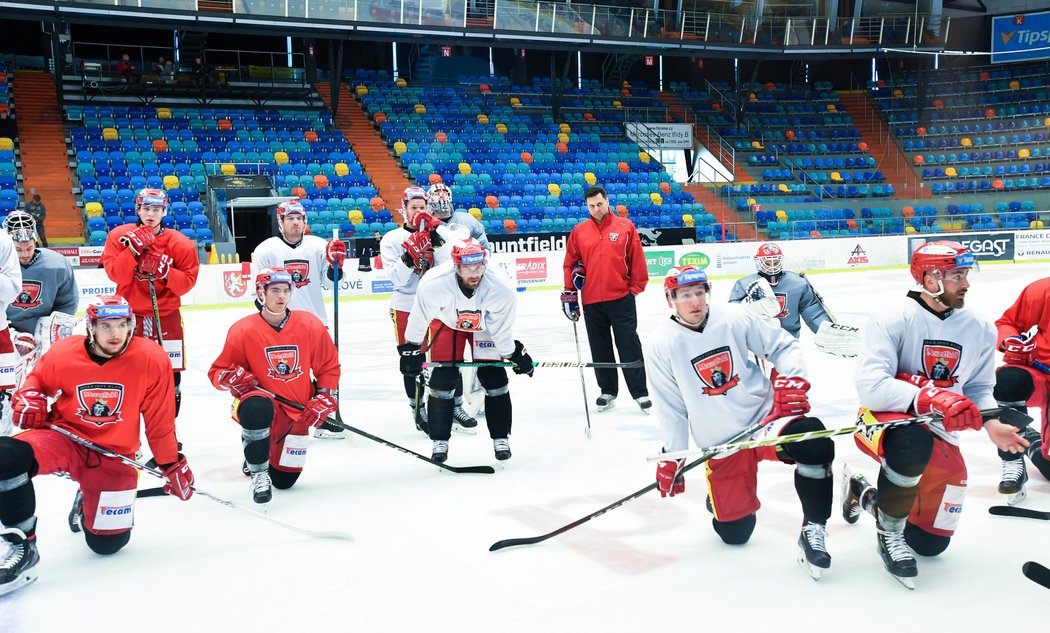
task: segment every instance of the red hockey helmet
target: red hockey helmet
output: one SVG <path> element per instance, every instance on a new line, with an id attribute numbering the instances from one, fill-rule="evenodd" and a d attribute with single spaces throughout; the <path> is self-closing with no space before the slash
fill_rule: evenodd
<path id="1" fill-rule="evenodd" d="M 129 331 L 128 338 L 120 352 L 126 348 L 134 334 L 136 323 L 135 316 L 126 300 L 121 295 L 99 295 L 92 299 L 86 309 L 86 326 L 89 338 L 94 344 L 96 327 L 98 320 L 127 319 L 129 324 Z"/>
<path id="2" fill-rule="evenodd" d="M 485 264 L 487 260 L 487 253 L 477 240 L 473 238 L 468 238 L 453 245 L 451 255 L 455 266 L 471 266 L 479 264 Z"/>
<path id="3" fill-rule="evenodd" d="M 448 220 L 451 216 L 453 212 L 452 193 L 451 189 L 443 183 L 436 183 L 428 189 L 426 194 L 429 212 L 435 217 L 442 220 Z"/>
<path id="4" fill-rule="evenodd" d="M 916 283 L 921 286 L 926 273 L 939 270 L 945 273 L 951 270 L 962 268 L 973 268 L 977 265 L 974 256 L 965 246 L 958 242 L 946 240 L 926 242 L 914 251 L 911 258 L 910 269 L 911 274 Z"/>
<path id="5" fill-rule="evenodd" d="M 673 306 L 673 301 L 674 293 L 679 287 L 702 284 L 706 292 L 710 294 L 711 286 L 705 271 L 701 270 L 695 266 L 691 265 L 687 265 L 671 268 L 668 272 L 664 281 L 665 296 L 670 306 Z"/>
<path id="6" fill-rule="evenodd" d="M 136 213 L 140 212 L 142 208 L 148 206 L 155 207 L 160 206 L 165 214 L 167 213 L 168 205 L 168 198 L 166 194 L 163 190 L 155 188 L 145 188 L 140 190 L 136 198 Z"/>
<path id="7" fill-rule="evenodd" d="M 763 243 L 759 247 L 755 257 L 756 268 L 758 272 L 770 275 L 779 275 L 783 269 L 783 253 L 779 246 L 773 243 Z"/>
<path id="8" fill-rule="evenodd" d="M 302 216 L 304 223 L 307 219 L 307 211 L 298 200 L 290 200 L 279 204 L 277 211 L 277 218 L 282 219 L 290 214 L 293 215 L 297 214 Z"/>
<path id="9" fill-rule="evenodd" d="M 277 283 L 284 283 L 288 284 L 290 289 L 294 292 L 295 284 L 292 275 L 288 270 L 282 267 L 263 268 L 257 273 L 255 281 L 256 293 L 256 297 L 260 303 L 265 303 L 265 292 L 269 285 Z"/>
<path id="10" fill-rule="evenodd" d="M 413 186 L 405 189 L 402 198 L 402 213 L 406 222 L 410 228 L 417 229 L 418 227 L 415 220 L 415 215 L 420 209 L 411 210 L 409 207 L 410 202 L 414 200 L 422 200 L 425 204 L 422 210 L 428 210 L 428 199 L 427 192 L 421 187 Z"/>

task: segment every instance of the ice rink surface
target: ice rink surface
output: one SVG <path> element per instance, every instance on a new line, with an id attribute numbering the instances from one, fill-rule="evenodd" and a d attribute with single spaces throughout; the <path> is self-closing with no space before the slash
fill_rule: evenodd
<path id="1" fill-rule="evenodd" d="M 595 413 L 596 382 L 586 373 L 594 436 L 586 438 L 579 372 L 574 369 L 538 369 L 533 378 L 510 376 L 514 411 L 511 460 L 498 466 L 482 420 L 477 436 L 453 434 L 448 460 L 451 465 L 496 464 L 496 475 L 451 474 L 358 435 L 343 441 L 311 441 L 306 469 L 294 489 L 274 492 L 268 515 L 311 529 L 344 529 L 355 535 L 352 543 L 305 538 L 197 495 L 186 503 L 168 498 L 139 499 L 130 545 L 113 557 L 97 557 L 65 523 L 75 488 L 69 480 L 37 477 L 39 581 L 0 601 L 0 632 L 189 631 L 572 632 L 616 633 L 655 630 L 752 630 L 771 627 L 802 631 L 981 630 L 1015 621 L 1019 607 L 1045 604 L 1050 593 L 1021 576 L 1020 567 L 1027 559 L 1049 564 L 1045 522 L 989 516 L 986 508 L 1003 502 L 996 489 L 1001 469 L 994 447 L 983 433 L 967 432 L 962 443 L 971 479 L 961 525 L 947 552 L 935 559 L 921 559 L 916 591 L 907 591 L 885 572 L 875 550 L 874 522 L 869 515 L 848 526 L 838 512 L 838 476 L 844 463 L 874 479 L 877 464 L 861 454 L 848 435 L 837 438 L 836 501 L 827 539 L 833 566 L 816 583 L 795 562 L 801 511 L 792 484 L 792 466 L 768 463 L 760 465 L 758 525 L 749 544 L 724 546 L 710 527 L 701 468 L 689 472 L 685 495 L 662 500 L 655 491 L 542 544 L 487 552 L 495 540 L 547 533 L 654 482 L 654 465 L 644 459 L 660 450 L 656 418 L 641 414 L 621 382 L 621 397 L 612 411 Z M 239 427 L 229 419 L 230 396 L 211 387 L 205 377 L 230 325 L 249 312 L 239 309 L 185 311 L 189 363 L 178 430 L 199 486 L 218 496 L 253 507 L 241 462 Z M 341 302 L 342 415 L 347 423 L 429 456 L 430 441 L 414 429 L 403 393 L 386 300 Z M 902 269 L 812 275 L 812 280 L 840 321 L 861 325 L 870 311 L 912 289 L 911 278 Z M 572 326 L 561 313 L 557 290 L 534 290 L 521 294 L 515 333 L 537 361 L 576 360 Z M 853 361 L 819 353 L 806 329 L 802 341 L 811 374 L 813 411 L 830 427 L 852 424 L 858 403 L 852 381 Z M 966 307 L 997 319 L 1025 285 L 1048 272 L 1045 265 L 986 265 L 973 279 Z M 659 284 L 651 284 L 638 299 L 641 337 L 670 315 Z M 1050 510 L 1050 484 L 1032 470 L 1027 507 Z M 726 302 L 732 280 L 715 280 L 713 302 Z M 144 474 L 139 487 L 154 487 L 158 481 Z"/>

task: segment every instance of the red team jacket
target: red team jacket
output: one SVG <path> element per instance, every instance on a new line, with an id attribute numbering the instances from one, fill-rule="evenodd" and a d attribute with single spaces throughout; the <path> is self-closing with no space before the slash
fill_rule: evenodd
<path id="1" fill-rule="evenodd" d="M 169 255 L 173 262 L 167 278 L 154 281 L 160 315 L 168 315 L 181 307 L 181 296 L 189 292 L 196 283 L 199 269 L 199 258 L 191 241 L 177 230 L 163 229 L 149 250 Z M 109 232 L 101 258 L 102 263 L 108 277 L 117 284 L 117 293 L 126 299 L 136 315 L 152 316 L 152 302 L 146 275 L 137 271 L 135 255 L 119 242 L 120 237 L 137 228 L 138 224 L 124 224 Z"/>
<path id="2" fill-rule="evenodd" d="M 237 321 L 229 331 L 223 350 L 208 371 L 209 380 L 218 388 L 218 373 L 233 366 L 243 367 L 254 375 L 260 387 L 303 405 L 315 395 L 315 389 L 312 380 L 316 378 L 317 388 L 338 389 L 340 367 L 336 348 L 325 327 L 314 315 L 302 310 L 292 310 L 288 319 L 279 331 L 267 323 L 260 314 L 254 314 Z M 284 404 L 280 405 L 292 420 L 299 418 L 300 411 Z"/>
<path id="3" fill-rule="evenodd" d="M 642 292 L 648 282 L 647 267 L 639 236 L 633 223 L 610 212 L 605 216 L 600 224 L 590 218 L 578 224 L 571 232 L 567 242 L 564 263 L 564 281 L 566 290 L 573 290 L 572 270 L 574 265 L 581 261 L 585 264 L 587 275 L 580 299 L 582 305 L 621 299 L 630 292 L 636 294 Z"/>
<path id="4" fill-rule="evenodd" d="M 1038 325 L 1039 330 L 1034 339 L 1037 345 L 1037 361 L 1050 365 L 1050 276 L 1036 281 L 1026 287 L 1013 305 L 1009 307 L 995 323 L 997 330 L 997 345 L 1001 348 L 1004 339 L 1021 335 L 1033 325 Z"/>
<path id="5" fill-rule="evenodd" d="M 132 457 L 141 446 L 139 416 L 143 418 L 147 440 L 158 464 L 167 464 L 179 461 L 175 433 L 175 406 L 172 368 L 166 352 L 152 340 L 134 336 L 123 353 L 100 364 L 87 353 L 84 335 L 75 335 L 55 342 L 46 354 L 41 357 L 25 380 L 21 389 L 35 389 L 50 397 L 58 396 L 51 408 L 50 422 L 124 456 Z"/>

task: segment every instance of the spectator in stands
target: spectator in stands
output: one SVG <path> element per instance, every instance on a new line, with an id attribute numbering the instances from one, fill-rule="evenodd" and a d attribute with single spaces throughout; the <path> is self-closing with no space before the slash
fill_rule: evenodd
<path id="1" fill-rule="evenodd" d="M 191 71 L 193 85 L 200 88 L 207 87 L 210 83 L 210 74 L 211 70 L 209 66 L 203 62 L 201 56 L 196 56 Z"/>
<path id="2" fill-rule="evenodd" d="M 159 56 L 157 63 L 154 64 L 153 69 L 158 75 L 159 81 L 166 83 L 174 83 L 174 67 L 172 61 L 166 60 L 164 56 Z"/>
<path id="3" fill-rule="evenodd" d="M 123 82 L 128 83 L 139 83 L 141 80 L 141 74 L 136 67 L 131 63 L 129 54 L 125 53 L 117 63 L 116 68 L 118 74 Z"/>
<path id="4" fill-rule="evenodd" d="M 371 263 L 372 259 L 380 254 L 380 248 L 381 234 L 378 230 L 374 232 L 374 240 L 372 244 L 367 244 L 367 240 L 360 248 L 359 255 L 359 271 L 364 272 L 372 271 Z"/>
<path id="5" fill-rule="evenodd" d="M 9 138 L 13 140 L 17 140 L 18 132 L 16 123 L 14 119 L 10 117 L 7 108 L 0 110 L 0 138 Z"/>
<path id="6" fill-rule="evenodd" d="M 48 244 L 46 239 L 44 222 L 46 217 L 46 206 L 42 203 L 40 195 L 34 193 L 31 200 L 25 204 L 25 211 L 31 215 L 35 221 L 36 225 L 36 231 L 42 246 L 46 248 Z"/>

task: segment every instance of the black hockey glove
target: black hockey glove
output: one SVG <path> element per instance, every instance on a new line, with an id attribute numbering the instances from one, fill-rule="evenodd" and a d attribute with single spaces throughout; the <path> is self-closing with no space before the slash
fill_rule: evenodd
<path id="1" fill-rule="evenodd" d="M 421 345 L 411 343 L 407 343 L 396 347 L 400 355 L 400 370 L 402 374 L 411 377 L 419 376 L 423 371 L 423 367 L 424 357 L 421 351 Z"/>
<path id="2" fill-rule="evenodd" d="M 515 340 L 515 349 L 510 357 L 510 361 L 514 363 L 513 372 L 517 374 L 523 374 L 531 377 L 534 372 L 534 365 L 533 360 L 520 341 Z"/>

